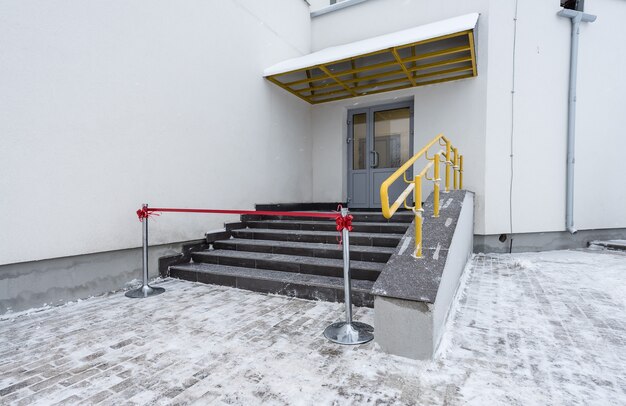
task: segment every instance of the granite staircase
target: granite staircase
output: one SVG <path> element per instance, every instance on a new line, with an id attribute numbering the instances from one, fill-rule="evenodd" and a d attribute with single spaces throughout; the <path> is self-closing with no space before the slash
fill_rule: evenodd
<path id="1" fill-rule="evenodd" d="M 220 235 L 221 239 L 211 240 L 208 249 L 190 253 L 191 262 L 169 266 L 169 276 L 190 281 L 228 286 L 255 291 L 309 299 L 339 302 L 344 300 L 342 249 L 338 243 L 339 234 L 336 230 L 334 220 L 311 217 L 241 215 L 241 223 L 228 225 L 227 232 Z M 352 297 L 354 305 L 373 307 L 372 286 L 413 220 L 412 212 L 398 213 L 389 221 L 378 212 L 356 212 L 350 213 L 354 216 L 353 230 L 350 234 L 350 252 L 353 293 Z"/>

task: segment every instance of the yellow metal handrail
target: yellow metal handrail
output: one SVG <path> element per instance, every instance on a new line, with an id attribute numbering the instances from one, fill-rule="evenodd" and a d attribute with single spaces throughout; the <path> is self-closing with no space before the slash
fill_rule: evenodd
<path id="1" fill-rule="evenodd" d="M 463 189 L 463 157 L 447 138 L 443 134 L 439 134 L 384 181 L 381 185 L 380 192 L 383 217 L 390 219 L 401 205 L 415 213 L 415 257 L 422 257 L 422 228 L 423 218 L 422 195 L 422 178 L 434 182 L 433 197 L 433 217 L 439 217 L 440 170 L 441 158 L 445 155 L 445 193 L 450 191 L 450 169 L 453 168 L 453 189 Z M 401 175 L 408 185 L 390 207 L 389 203 L 389 188 Z M 419 173 L 411 180 L 406 179 L 406 172 L 411 169 L 417 160 L 423 156 L 429 161 Z M 436 144 L 446 149 L 440 150 L 431 157 L 428 156 L 428 150 Z M 414 195 L 414 206 L 408 206 L 406 201 L 412 191 Z M 433 168 L 433 177 L 428 177 L 428 171 Z"/>

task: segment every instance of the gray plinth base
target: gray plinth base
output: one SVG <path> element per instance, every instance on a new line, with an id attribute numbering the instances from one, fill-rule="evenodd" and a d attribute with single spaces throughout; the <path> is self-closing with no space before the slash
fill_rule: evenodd
<path id="1" fill-rule="evenodd" d="M 145 285 L 137 289 L 126 292 L 125 295 L 130 298 L 145 298 L 151 296 L 159 295 L 165 291 L 165 289 L 160 287 L 152 287 L 148 285 Z"/>
<path id="2" fill-rule="evenodd" d="M 375 301 L 375 324 L 377 328 L 376 341 L 384 352 L 413 359 L 430 359 L 434 353 L 433 336 L 433 306 L 426 303 L 376 296 Z"/>
<path id="3" fill-rule="evenodd" d="M 367 324 L 358 322 L 338 322 L 332 324 L 325 329 L 324 336 L 331 341 L 339 344 L 348 345 L 353 345 L 366 343 L 373 340 L 374 336 L 371 332 L 375 331 L 373 327 Z"/>

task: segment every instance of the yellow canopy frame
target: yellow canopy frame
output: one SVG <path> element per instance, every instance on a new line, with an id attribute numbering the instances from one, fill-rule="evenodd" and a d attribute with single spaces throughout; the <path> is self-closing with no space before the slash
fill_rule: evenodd
<path id="1" fill-rule="evenodd" d="M 300 98 L 312 104 L 317 104 L 354 97 L 462 79 L 477 76 L 474 30 L 470 29 L 451 34 L 388 48 L 339 60 L 266 76 L 268 80 Z"/>

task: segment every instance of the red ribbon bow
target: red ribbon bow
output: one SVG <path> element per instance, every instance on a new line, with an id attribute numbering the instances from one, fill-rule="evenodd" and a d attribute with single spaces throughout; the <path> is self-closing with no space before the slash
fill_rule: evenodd
<path id="1" fill-rule="evenodd" d="M 352 223 L 353 217 L 352 215 L 348 215 L 344 217 L 340 214 L 342 207 L 340 204 L 337 209 L 338 214 L 336 218 L 336 230 L 341 234 L 337 237 L 337 241 L 340 246 L 343 244 L 342 232 L 345 228 L 349 232 L 353 231 Z"/>
<path id="2" fill-rule="evenodd" d="M 159 214 L 158 213 L 150 212 L 148 208 L 144 206 L 140 209 L 136 211 L 136 213 L 140 222 L 143 222 L 143 220 L 153 216 L 159 216 Z"/>
<path id="3" fill-rule="evenodd" d="M 340 215 L 336 217 L 336 230 L 340 232 L 344 229 L 347 229 L 350 233 L 353 229 L 352 225 L 353 215 L 348 215 L 345 217 L 340 216 Z"/>

